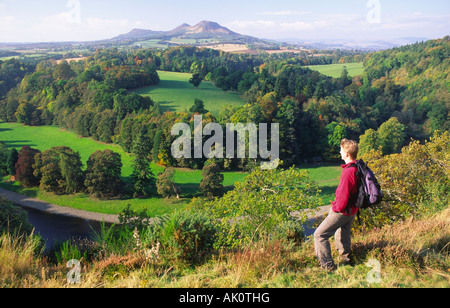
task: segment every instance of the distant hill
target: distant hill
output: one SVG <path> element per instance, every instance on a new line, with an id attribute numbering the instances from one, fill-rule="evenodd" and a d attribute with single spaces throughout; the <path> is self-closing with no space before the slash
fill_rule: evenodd
<path id="1" fill-rule="evenodd" d="M 163 31 L 156 31 L 149 29 L 133 29 L 127 33 L 121 34 L 112 38 L 93 41 L 36 42 L 28 43 L 0 43 L 0 48 L 8 48 L 13 47 L 31 49 L 47 49 L 58 48 L 69 49 L 74 47 L 103 48 L 132 45 L 147 48 L 166 48 L 184 45 L 212 48 L 229 52 L 245 52 L 254 53 L 261 49 L 270 52 L 282 52 L 288 46 L 294 46 L 294 50 L 300 51 L 310 49 L 329 49 L 376 51 L 388 49 L 427 40 L 421 37 L 406 37 L 383 41 L 340 40 L 336 39 L 324 40 L 306 40 L 299 38 L 264 39 L 237 33 L 213 21 L 204 20 L 193 26 L 184 23 L 171 30 Z"/>
<path id="2" fill-rule="evenodd" d="M 340 39 L 318 40 L 309 40 L 309 41 L 296 38 L 289 38 L 278 40 L 280 41 L 294 44 L 303 46 L 307 48 L 314 49 L 323 49 L 360 50 L 374 51 L 385 50 L 406 45 L 413 44 L 417 42 L 422 42 L 430 40 L 424 37 L 404 37 L 402 38 L 398 38 L 387 40 L 344 40 Z"/>
<path id="3" fill-rule="evenodd" d="M 157 31 L 142 29 L 134 29 L 125 34 L 122 34 L 107 41 L 122 43 L 136 42 L 155 39 L 160 39 L 167 42 L 174 41 L 174 39 L 183 40 L 188 40 L 192 39 L 199 40 L 204 40 L 209 39 L 217 43 L 237 43 L 250 44 L 273 45 L 275 44 L 264 40 L 234 32 L 227 28 L 215 22 L 204 20 L 193 26 L 184 23 L 172 30 L 166 31 Z M 202 42 L 198 42 L 200 45 Z"/>

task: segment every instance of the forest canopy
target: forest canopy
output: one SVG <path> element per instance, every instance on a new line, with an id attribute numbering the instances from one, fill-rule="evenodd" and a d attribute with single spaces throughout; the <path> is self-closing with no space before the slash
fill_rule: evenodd
<path id="1" fill-rule="evenodd" d="M 76 62 L 43 61 L 35 66 L 23 64 L 16 60 L 0 61 L 0 116 L 2 120 L 32 125 L 57 125 L 74 131 L 81 136 L 90 137 L 103 142 L 120 144 L 127 152 L 132 152 L 142 130 L 147 135 L 149 156 L 155 163 L 176 167 L 203 168 L 207 159 L 174 159 L 170 154 L 170 147 L 175 138 L 170 133 L 173 124 L 181 121 L 192 125 L 195 108 L 185 112 L 161 112 L 158 103 L 128 90 L 160 83 L 157 70 L 191 73 L 200 79 L 212 82 L 224 91 L 239 91 L 246 104 L 238 108 L 223 107 L 219 114 L 203 113 L 203 125 L 214 122 L 224 125 L 228 123 L 278 123 L 280 127 L 280 153 L 284 168 L 320 157 L 328 161 L 339 161 L 339 140 L 343 138 L 361 139 L 366 143 L 372 140 L 379 146 L 385 146 L 384 155 L 398 151 L 412 139 L 425 140 L 436 130 L 446 131 L 449 127 L 449 79 L 450 45 L 448 36 L 442 39 L 433 40 L 374 53 L 360 55 L 339 53 L 331 54 L 324 62 L 364 61 L 364 74 L 350 78 L 345 68 L 339 78 L 331 78 L 305 67 L 318 61 L 304 55 L 280 54 L 271 55 L 264 53 L 257 55 L 227 53 L 206 48 L 188 47 L 175 47 L 164 50 L 143 49 L 128 51 L 113 49 L 100 49 L 84 60 Z M 248 159 L 214 159 L 220 168 L 250 170 L 256 161 Z M 389 139 L 394 131 L 401 131 L 395 140 Z M 377 148 L 371 144 L 367 150 Z"/>

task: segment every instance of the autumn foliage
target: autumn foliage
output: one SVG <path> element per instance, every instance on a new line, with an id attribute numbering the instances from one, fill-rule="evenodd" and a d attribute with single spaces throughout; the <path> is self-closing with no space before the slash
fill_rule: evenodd
<path id="1" fill-rule="evenodd" d="M 364 160 L 369 162 L 369 166 L 377 176 L 385 195 L 384 201 L 372 211 L 362 211 L 363 222 L 368 226 L 378 227 L 404 218 L 411 215 L 419 215 L 428 212 L 434 212 L 442 209 L 450 204 L 450 133 L 446 132 L 435 132 L 428 142 L 422 143 L 418 141 L 413 141 L 407 146 L 402 149 L 401 153 L 382 156 L 381 150 L 371 151 L 363 156 Z"/>

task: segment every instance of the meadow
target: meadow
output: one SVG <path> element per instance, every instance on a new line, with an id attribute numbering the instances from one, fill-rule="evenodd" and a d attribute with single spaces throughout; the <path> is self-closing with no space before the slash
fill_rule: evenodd
<path id="1" fill-rule="evenodd" d="M 94 212 L 110 214 L 120 214 L 129 203 L 136 210 L 146 209 L 151 216 L 161 215 L 186 206 L 192 197 L 199 195 L 199 185 L 202 179 L 201 170 L 177 169 L 175 180 L 180 187 L 183 193 L 180 200 L 159 198 L 139 199 L 113 200 L 101 201 L 82 193 L 76 195 L 62 196 L 42 191 L 37 188 L 25 189 L 21 188 L 17 182 L 13 183 L 3 181 L 0 186 L 6 189 L 26 194 L 54 204 L 61 205 Z M 67 146 L 80 153 L 81 159 L 84 165 L 91 154 L 98 150 L 109 149 L 120 154 L 122 158 L 122 176 L 127 182 L 132 172 L 132 156 L 124 151 L 119 145 L 101 143 L 89 138 L 83 138 L 70 131 L 64 130 L 56 126 L 45 126 L 33 127 L 15 123 L 0 122 L 0 141 L 9 147 L 15 147 L 18 151 L 22 147 L 27 145 L 42 151 L 62 145 Z M 334 199 L 334 192 L 339 182 L 340 166 L 300 166 L 299 168 L 307 169 L 314 180 L 318 182 L 322 192 L 321 197 L 326 203 Z M 235 171 L 224 172 L 224 186 L 232 187 L 235 182 L 243 180 L 248 173 Z M 157 175 L 164 170 L 163 166 L 152 163 L 151 167 L 154 174 Z"/>
<path id="2" fill-rule="evenodd" d="M 347 63 L 343 64 L 338 64 L 322 65 L 306 66 L 311 69 L 319 72 L 324 75 L 335 78 L 337 78 L 341 76 L 343 68 L 346 67 L 346 68 L 348 72 L 349 76 L 354 77 L 358 75 L 361 75 L 364 71 L 364 67 L 363 63 Z"/>
<path id="3" fill-rule="evenodd" d="M 194 105 L 195 98 L 201 99 L 204 103 L 207 110 L 216 115 L 219 113 L 222 106 L 242 106 L 244 102 L 238 93 L 232 92 L 225 92 L 219 88 L 215 87 L 213 83 L 204 80 L 197 89 L 189 81 L 193 74 L 173 72 L 157 71 L 161 81 L 157 86 L 144 87 L 133 91 L 144 96 L 150 96 L 153 101 L 159 103 L 163 111 L 186 112 Z"/>

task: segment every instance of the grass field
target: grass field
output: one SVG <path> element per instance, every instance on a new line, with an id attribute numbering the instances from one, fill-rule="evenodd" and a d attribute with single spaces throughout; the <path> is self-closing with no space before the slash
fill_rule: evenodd
<path id="1" fill-rule="evenodd" d="M 82 194 L 74 196 L 59 196 L 36 189 L 28 189 L 22 190 L 17 183 L 1 183 L 3 188 L 27 194 L 45 201 L 57 204 L 100 213 L 119 214 L 129 203 L 136 209 L 147 208 L 152 215 L 157 215 L 169 212 L 177 208 L 185 206 L 193 195 L 198 194 L 201 178 L 201 170 L 178 169 L 175 179 L 182 189 L 184 198 L 180 201 L 171 201 L 159 198 L 155 198 L 142 200 L 138 199 L 105 201 L 94 199 Z M 120 154 L 122 159 L 122 177 L 127 181 L 132 172 L 132 157 L 119 146 L 97 142 L 90 138 L 81 138 L 74 133 L 55 126 L 46 126 L 34 127 L 13 123 L 0 122 L 0 141 L 9 147 L 13 147 L 18 150 L 26 145 L 44 151 L 53 147 L 65 145 L 79 152 L 84 165 L 91 154 L 98 150 L 109 149 Z M 235 182 L 243 179 L 247 173 L 239 172 L 224 172 L 224 186 L 233 186 Z M 163 166 L 152 164 L 152 172 L 157 175 L 164 170 Z"/>
<path id="2" fill-rule="evenodd" d="M 337 78 L 341 76 L 342 71 L 345 66 L 350 76 L 353 77 L 359 75 L 360 75 L 364 72 L 364 68 L 363 63 L 346 63 L 344 64 L 338 64 L 322 65 L 306 66 L 309 68 L 313 70 L 315 70 L 325 75 L 330 77 Z"/>
<path id="3" fill-rule="evenodd" d="M 175 111 L 179 112 L 188 111 L 194 104 L 195 98 L 201 99 L 205 104 L 205 108 L 212 113 L 217 115 L 220 111 L 221 107 L 227 105 L 236 106 L 240 106 L 244 104 L 243 100 L 238 93 L 230 92 L 226 92 L 216 87 L 210 82 L 205 81 L 196 89 L 189 81 L 193 74 L 172 72 L 158 71 L 161 82 L 156 86 L 144 87 L 133 91 L 144 96 L 150 96 L 153 101 L 160 103 L 163 111 Z"/>
<path id="4" fill-rule="evenodd" d="M 36 189 L 21 189 L 17 183 L 0 183 L 3 188 L 29 195 L 51 203 L 57 204 L 99 213 L 118 214 L 130 203 L 135 210 L 146 208 L 151 215 L 158 215 L 170 212 L 175 209 L 184 207 L 194 195 L 198 194 L 201 180 L 201 170 L 177 169 L 175 180 L 180 186 L 183 192 L 182 200 L 167 200 L 159 198 L 102 201 L 91 198 L 85 194 L 80 194 L 73 196 L 59 196 Z M 121 155 L 123 164 L 122 175 L 126 181 L 132 171 L 132 157 L 119 146 L 101 143 L 88 138 L 81 138 L 72 132 L 61 129 L 55 126 L 30 127 L 15 123 L 0 122 L 0 141 L 10 147 L 14 147 L 19 150 L 23 146 L 27 145 L 42 151 L 53 147 L 65 145 L 80 153 L 81 159 L 84 165 L 91 154 L 98 150 L 109 149 Z M 339 166 L 326 166 L 318 167 L 306 166 L 299 168 L 307 169 L 314 180 L 318 182 L 322 192 L 321 198 L 327 203 L 334 198 L 334 192 L 338 184 L 341 171 Z M 243 180 L 248 173 L 242 172 L 224 172 L 224 186 L 233 186 L 235 182 Z M 152 172 L 156 175 L 163 171 L 164 167 L 152 164 Z"/>

